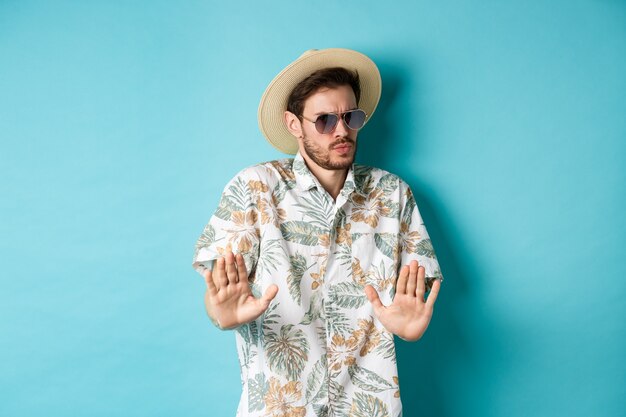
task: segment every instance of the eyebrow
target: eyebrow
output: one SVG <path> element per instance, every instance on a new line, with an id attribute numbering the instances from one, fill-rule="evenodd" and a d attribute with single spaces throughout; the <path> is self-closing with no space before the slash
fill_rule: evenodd
<path id="1" fill-rule="evenodd" d="M 324 114 L 339 114 L 335 112 L 322 111 L 314 114 L 316 116 L 318 116 Z M 350 111 L 357 110 L 358 108 L 359 107 L 355 107 L 344 111 L 343 113 Z"/>

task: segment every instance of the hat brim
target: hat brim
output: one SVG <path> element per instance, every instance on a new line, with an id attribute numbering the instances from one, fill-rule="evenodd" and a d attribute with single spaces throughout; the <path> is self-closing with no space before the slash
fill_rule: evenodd
<path id="1" fill-rule="evenodd" d="M 361 90 L 361 96 L 358 104 L 360 108 L 366 112 L 369 120 L 375 111 L 381 95 L 381 88 L 382 84 L 379 70 L 373 61 L 365 55 L 356 51 L 342 48 L 332 48 L 328 49 L 307 51 L 303 55 L 280 72 L 267 87 L 261 99 L 258 110 L 258 121 L 261 132 L 272 145 L 280 151 L 289 154 L 296 154 L 298 150 L 298 141 L 288 130 L 284 121 L 284 112 L 287 108 L 288 99 L 295 86 L 316 70 L 334 67 L 340 67 L 358 71 Z"/>

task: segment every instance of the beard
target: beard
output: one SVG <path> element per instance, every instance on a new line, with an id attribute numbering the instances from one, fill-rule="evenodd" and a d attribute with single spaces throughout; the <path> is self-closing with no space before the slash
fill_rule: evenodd
<path id="1" fill-rule="evenodd" d="M 356 141 L 348 138 L 340 139 L 330 144 L 327 150 L 324 149 L 320 146 L 311 141 L 305 136 L 303 138 L 303 146 L 306 153 L 312 161 L 322 168 L 329 170 L 341 170 L 349 168 L 353 163 L 356 156 L 357 148 Z M 332 148 L 343 143 L 348 143 L 352 145 L 353 152 L 351 156 L 347 156 L 335 161 L 331 161 L 331 152 Z"/>

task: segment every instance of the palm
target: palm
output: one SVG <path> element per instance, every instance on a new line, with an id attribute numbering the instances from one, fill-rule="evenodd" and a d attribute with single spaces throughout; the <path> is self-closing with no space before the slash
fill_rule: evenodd
<path id="1" fill-rule="evenodd" d="M 434 304 L 439 290 L 440 284 L 437 279 L 433 285 L 428 299 L 424 301 L 425 288 L 424 267 L 419 268 L 416 261 L 412 261 L 410 266 L 405 266 L 401 269 L 396 288 L 396 292 L 392 304 L 388 306 L 383 306 L 375 289 L 371 286 L 366 286 L 366 295 L 374 307 L 375 315 L 387 330 L 406 340 L 417 340 L 424 334 L 430 322 L 433 312 Z"/>
<path id="2" fill-rule="evenodd" d="M 251 321 L 257 318 L 268 308 L 269 304 L 276 294 L 277 286 L 271 286 L 261 298 L 254 297 L 250 289 L 245 264 L 241 255 L 237 255 L 235 265 L 233 253 L 227 253 L 225 257 L 217 260 L 215 271 L 205 271 L 205 280 L 207 284 L 207 291 L 205 297 L 205 302 L 209 316 L 218 323 L 221 328 L 228 329 Z"/>

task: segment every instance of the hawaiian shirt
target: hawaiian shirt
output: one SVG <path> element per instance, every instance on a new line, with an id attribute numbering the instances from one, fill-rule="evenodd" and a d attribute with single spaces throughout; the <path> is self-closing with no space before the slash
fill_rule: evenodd
<path id="1" fill-rule="evenodd" d="M 427 287 L 431 287 L 434 279 L 442 279 L 438 262 L 411 190 L 398 176 L 380 169 L 355 164 L 350 168 L 342 190 L 334 201 L 307 167 L 301 155 L 297 154 L 294 159 L 283 159 L 260 164 L 244 169 L 227 184 L 217 208 L 196 244 L 192 266 L 201 274 L 229 249 L 243 255 L 250 278 L 252 292 L 258 297 L 273 283 L 279 287 L 278 293 L 266 311 L 259 318 L 236 328 L 236 342 L 241 370 L 242 392 L 237 413 L 237 417 L 344 417 L 397 417 L 402 414 L 393 334 L 387 331 L 377 319 L 363 290 L 368 283 L 376 288 L 384 305 L 389 305 L 393 299 L 395 284 L 400 267 L 415 259 L 425 268 Z"/>

